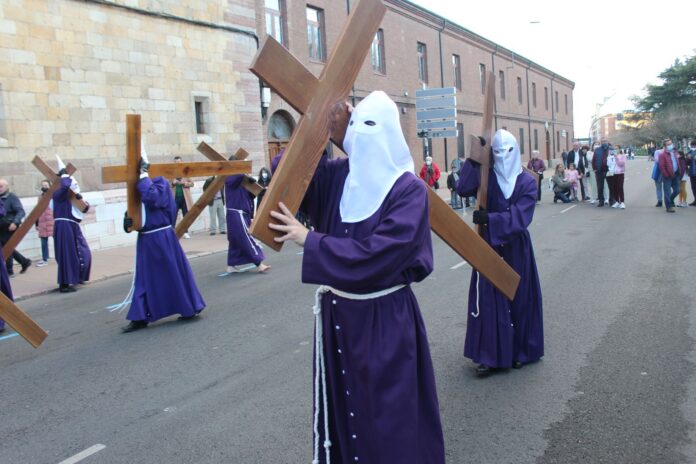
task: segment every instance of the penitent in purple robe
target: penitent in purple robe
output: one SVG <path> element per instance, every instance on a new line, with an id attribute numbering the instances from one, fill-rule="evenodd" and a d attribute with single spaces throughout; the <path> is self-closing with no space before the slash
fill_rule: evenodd
<path id="1" fill-rule="evenodd" d="M 54 236 L 55 255 L 58 266 L 58 285 L 75 285 L 89 280 L 91 265 L 91 253 L 87 243 L 81 231 L 80 224 L 81 220 L 73 216 L 73 208 L 69 195 L 72 180 L 68 176 L 60 179 L 61 186 L 53 195 L 53 211 L 55 220 L 53 238 Z"/>
<path id="2" fill-rule="evenodd" d="M 339 205 L 349 166 L 348 159 L 327 160 L 323 158 L 303 202 L 303 209 L 310 217 L 316 229 L 308 234 L 304 247 L 302 282 L 326 285 L 345 292 L 364 294 L 385 290 L 404 283 L 406 287 L 385 296 L 363 301 L 343 298 L 330 292 L 322 296 L 323 344 L 325 354 L 331 463 L 416 464 L 441 464 L 445 462 L 444 447 L 434 375 L 426 332 L 418 304 L 409 284 L 424 280 L 434 269 L 429 221 L 426 185 L 412 173 L 405 173 L 396 182 L 378 210 L 368 219 L 355 223 L 342 223 Z M 322 411 L 320 425 L 320 443 L 325 442 Z M 319 458 L 325 462 L 323 449 Z"/>
<path id="3" fill-rule="evenodd" d="M 225 195 L 228 248 L 228 266 L 234 266 L 252 263 L 257 266 L 266 258 L 260 246 L 248 231 L 254 211 L 253 202 L 254 196 L 241 185 L 246 181 L 245 175 L 232 175 L 227 178 L 225 184 Z"/>
<path id="4" fill-rule="evenodd" d="M 522 277 L 515 298 L 511 302 L 482 277 L 478 283 L 478 311 L 477 306 L 477 273 L 473 271 L 469 292 L 467 329 L 463 355 L 478 363 L 497 368 L 510 368 L 515 361 L 527 363 L 539 360 L 544 355 L 542 301 L 541 288 L 530 235 L 527 229 L 532 222 L 537 196 L 537 183 L 530 174 L 523 172 L 517 176 L 514 190 L 509 199 L 505 198 L 499 186 L 494 172 L 490 169 L 487 208 L 490 223 L 486 228 L 485 239 L 506 262 Z M 468 161 L 462 167 L 457 187 L 458 193 L 463 196 L 472 196 L 476 194 L 480 181 L 480 168 Z"/>
<path id="5" fill-rule="evenodd" d="M 0 265 L 0 291 L 11 300 L 13 300 L 13 296 L 9 280 L 8 272 L 3 261 Z M 0 219 L 5 215 L 5 210 L 4 203 L 0 200 Z M 4 321 L 0 318 L 0 329 L 3 329 L 5 325 Z M 3 256 L 2 246 L 0 244 L 0 256 Z"/>
<path id="6" fill-rule="evenodd" d="M 144 178 L 138 182 L 137 187 L 144 207 L 143 226 L 139 232 L 136 248 L 136 270 L 134 292 L 127 319 L 133 321 L 145 321 L 152 322 L 176 314 L 186 317 L 192 316 L 204 310 L 205 303 L 198 289 L 190 266 L 172 226 L 176 217 L 175 201 L 168 183 L 162 176 L 154 179 Z"/>

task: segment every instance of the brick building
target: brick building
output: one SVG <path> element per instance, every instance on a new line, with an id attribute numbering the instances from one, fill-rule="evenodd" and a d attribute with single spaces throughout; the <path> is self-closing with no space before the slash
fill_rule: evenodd
<path id="1" fill-rule="evenodd" d="M 492 70 L 496 77 L 496 127 L 507 129 L 518 138 L 524 156 L 528 157 L 532 149 L 539 149 L 543 158 L 553 160 L 572 145 L 573 131 L 573 82 L 446 19 L 405 0 L 383 0 L 387 7 L 387 13 L 357 80 L 352 97 L 358 101 L 371 91 L 379 89 L 388 93 L 401 109 L 403 128 L 417 167 L 423 162 L 423 142 L 416 133 L 415 91 L 422 88 L 457 87 L 458 138 L 433 140 L 432 153 L 437 163 L 444 168 L 457 154 L 466 155 L 469 135 L 480 131 L 485 83 L 481 76 Z M 352 1 L 314 0 L 310 3 L 292 0 L 257 0 L 257 29 L 260 37 L 271 34 L 282 43 L 309 69 L 318 76 L 346 20 Z M 299 117 L 279 96 L 271 93 L 264 124 L 264 133 L 270 158 L 286 142 Z"/>

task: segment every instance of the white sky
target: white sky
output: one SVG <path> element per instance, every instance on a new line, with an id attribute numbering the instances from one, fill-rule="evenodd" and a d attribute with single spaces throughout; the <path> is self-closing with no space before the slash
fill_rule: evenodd
<path id="1" fill-rule="evenodd" d="M 673 63 L 675 59 L 694 55 L 696 51 L 696 0 L 662 0 L 658 2 L 615 0 L 587 0 L 571 2 L 548 0 L 506 0 L 484 1 L 442 0 L 410 0 L 575 82 L 574 97 L 574 124 L 577 137 L 586 137 L 598 103 L 609 97 L 600 114 L 613 113 L 633 108 L 629 99 L 632 95 L 641 94 L 646 83 L 659 83 L 658 74 Z"/>

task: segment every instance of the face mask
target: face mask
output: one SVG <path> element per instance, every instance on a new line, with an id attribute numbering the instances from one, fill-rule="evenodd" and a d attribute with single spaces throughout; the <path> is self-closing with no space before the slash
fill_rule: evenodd
<path id="1" fill-rule="evenodd" d="M 601 145 L 602 149 L 606 150 L 608 148 L 608 144 L 606 143 L 604 143 Z"/>
<path id="2" fill-rule="evenodd" d="M 262 172 L 262 177 L 263 179 L 267 179 L 268 175 L 265 171 L 263 174 Z"/>
<path id="3" fill-rule="evenodd" d="M 667 145 L 666 149 L 669 151 L 672 151 L 674 147 L 673 144 L 668 144 L 670 145 Z"/>
<path id="4" fill-rule="evenodd" d="M 49 189 L 46 187 L 41 187 L 41 191 L 44 193 L 48 191 Z"/>

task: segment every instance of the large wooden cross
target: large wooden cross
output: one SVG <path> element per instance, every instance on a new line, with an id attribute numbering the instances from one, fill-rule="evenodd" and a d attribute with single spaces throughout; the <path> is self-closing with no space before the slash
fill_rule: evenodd
<path id="1" fill-rule="evenodd" d="M 472 160 L 480 164 L 480 182 L 477 197 L 477 207 L 486 209 L 489 179 L 489 174 L 492 163 L 492 144 L 494 123 L 495 76 L 491 71 L 487 76 L 482 127 L 482 131 L 481 136 L 471 136 L 469 156 Z M 480 224 L 476 226 L 479 234 L 483 237 L 485 234 L 485 227 Z M 538 183 L 538 174 L 523 166 L 523 170 L 533 175 Z"/>
<path id="2" fill-rule="evenodd" d="M 47 337 L 47 333 L 32 319 L 24 312 L 11 300 L 4 294 L 0 291 L 0 317 L 36 349 Z"/>
<path id="3" fill-rule="evenodd" d="M 175 231 L 178 238 L 181 238 L 185 232 L 215 197 L 216 193 L 222 189 L 228 176 L 218 174 L 187 213 L 177 225 Z M 196 149 L 211 161 L 227 161 L 227 159 L 205 142 L 201 142 Z M 244 187 L 256 196 L 263 188 L 256 183 L 244 182 Z M 235 160 L 239 161 L 243 161 L 250 155 L 247 151 L 240 147 L 234 155 Z"/>
<path id="4" fill-rule="evenodd" d="M 60 178 L 47 166 L 51 176 L 44 174 L 48 180 L 54 179 L 49 188 L 49 190 L 39 197 L 36 205 L 18 228 L 14 232 L 8 241 L 3 247 L 4 258 L 7 259 L 26 235 L 34 226 L 36 222 L 49 205 L 53 195 L 60 187 Z M 37 155 L 32 162 L 40 171 L 39 166 L 44 163 Z M 66 167 L 66 171 L 71 176 L 77 169 L 70 163 Z M 58 181 L 55 180 L 56 176 Z"/>
<path id="5" fill-rule="evenodd" d="M 276 234 L 268 227 L 271 212 L 281 200 L 293 213 L 297 212 L 330 136 L 330 112 L 335 103 L 344 101 L 360 69 L 365 56 L 380 25 L 385 9 L 380 0 L 361 0 L 352 12 L 340 36 L 335 49 L 319 80 L 290 53 L 271 37 L 267 37 L 250 68 L 252 72 L 262 79 L 302 115 L 283 157 L 273 177 L 264 201 L 251 228 L 251 233 L 273 249 L 279 250 L 282 245 L 272 240 Z M 509 299 L 513 299 L 521 277 L 433 191 L 429 189 L 430 219 L 432 230 L 485 277 Z"/>
<path id="6" fill-rule="evenodd" d="M 127 182 L 127 204 L 128 216 L 133 219 L 133 225 L 129 232 L 141 229 L 143 225 L 141 215 L 141 202 L 140 195 L 137 189 L 137 184 L 140 178 L 141 142 L 141 120 L 140 115 L 127 115 L 127 164 L 120 166 L 108 166 L 102 168 L 102 183 L 109 183 Z M 166 178 L 195 177 L 217 175 L 245 174 L 251 172 L 251 162 L 245 161 L 226 161 L 183 163 L 168 163 L 152 164 L 148 171 L 151 176 L 162 176 Z"/>

